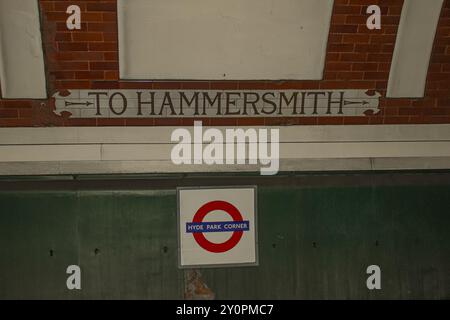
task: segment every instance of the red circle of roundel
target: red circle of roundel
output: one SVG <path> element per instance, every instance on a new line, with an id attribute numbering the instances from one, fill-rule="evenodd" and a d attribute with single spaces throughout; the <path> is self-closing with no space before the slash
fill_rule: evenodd
<path id="1" fill-rule="evenodd" d="M 200 207 L 194 216 L 192 222 L 197 223 L 201 223 L 206 215 L 212 211 L 219 210 L 227 212 L 232 218 L 234 222 L 238 222 L 243 221 L 242 216 L 237 208 L 231 204 L 225 201 L 216 200 L 207 203 Z M 243 231 L 233 231 L 232 236 L 226 241 L 222 243 L 214 243 L 207 240 L 203 233 L 193 233 L 194 238 L 199 245 L 204 249 L 210 252 L 215 253 L 222 253 L 230 250 L 236 246 L 240 240 L 243 234 Z"/>

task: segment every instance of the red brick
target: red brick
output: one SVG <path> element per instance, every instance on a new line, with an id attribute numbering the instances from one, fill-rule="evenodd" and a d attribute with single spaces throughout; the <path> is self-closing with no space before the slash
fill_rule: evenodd
<path id="1" fill-rule="evenodd" d="M 116 52 L 104 52 L 103 55 L 104 60 L 109 61 L 117 61 L 118 59 L 118 53 Z"/>
<path id="2" fill-rule="evenodd" d="M 81 42 L 66 42 L 62 43 L 59 43 L 58 45 L 58 49 L 61 51 L 86 51 L 88 50 L 88 46 L 87 43 Z"/>
<path id="3" fill-rule="evenodd" d="M 100 12 L 107 11 L 111 11 L 115 12 L 117 10 L 117 6 L 114 0 L 109 2 L 91 2 L 86 4 L 87 10 L 90 11 L 102 11 Z"/>
<path id="4" fill-rule="evenodd" d="M 104 75 L 105 80 L 118 80 L 119 78 L 119 72 L 117 71 L 106 71 L 105 70 Z"/>
<path id="5" fill-rule="evenodd" d="M 0 119 L 0 127 L 29 127 L 33 126 L 33 123 L 31 119 Z"/>
<path id="6" fill-rule="evenodd" d="M 99 31 L 102 32 L 117 32 L 117 25 L 118 24 L 109 22 L 107 23 L 88 23 L 87 28 L 88 31 L 93 32 Z"/>
<path id="7" fill-rule="evenodd" d="M 236 126 L 237 124 L 237 119 L 235 118 L 211 118 L 210 123 L 211 126 Z"/>
<path id="8" fill-rule="evenodd" d="M 369 35 L 361 34 L 345 34 L 343 35 L 342 36 L 342 43 L 349 43 L 353 44 L 362 43 L 368 43 L 370 38 L 370 36 Z"/>
<path id="9" fill-rule="evenodd" d="M 181 121 L 181 125 L 184 126 L 194 126 L 194 122 L 198 121 L 202 122 L 202 125 L 205 126 L 210 126 L 211 124 L 211 119 L 209 118 L 182 118 Z"/>
<path id="10" fill-rule="evenodd" d="M 388 79 L 389 75 L 389 73 L 387 72 L 365 72 L 364 75 L 364 79 L 369 80 L 379 80 Z"/>
<path id="11" fill-rule="evenodd" d="M 191 81 L 187 82 L 182 82 L 181 84 L 181 88 L 187 90 L 191 90 L 195 89 L 202 90 L 209 90 L 210 88 L 210 82 L 208 81 Z"/>
<path id="12" fill-rule="evenodd" d="M 45 15 L 46 19 L 50 21 L 66 21 L 69 15 L 64 12 L 46 12 Z"/>
<path id="13" fill-rule="evenodd" d="M 317 124 L 320 125 L 339 125 L 343 124 L 344 120 L 344 118 L 342 117 L 319 117 L 318 120 Z"/>
<path id="14" fill-rule="evenodd" d="M 0 118 L 18 118 L 18 110 L 14 109 L 0 109 Z"/>
<path id="15" fill-rule="evenodd" d="M 238 85 L 238 88 L 241 90 L 263 90 L 267 88 L 267 82 L 265 81 L 240 81 Z"/>
<path id="16" fill-rule="evenodd" d="M 96 89 L 119 89 L 120 87 L 119 82 L 115 81 L 92 81 L 91 88 Z"/>
<path id="17" fill-rule="evenodd" d="M 148 89 L 153 89 L 153 83 L 151 82 L 138 82 L 126 81 L 123 81 L 119 82 L 119 88 L 124 89 L 139 89 L 143 90 Z M 113 71 L 106 71 L 105 74 L 109 72 L 115 72 Z"/>
<path id="18" fill-rule="evenodd" d="M 352 66 L 352 70 L 357 71 L 376 71 L 378 68 L 378 64 L 376 63 L 353 63 Z"/>
<path id="19" fill-rule="evenodd" d="M 157 90 L 173 90 L 182 89 L 182 87 L 181 82 L 177 81 L 173 81 L 169 82 L 154 82 L 153 84 L 153 88 Z"/>
<path id="20" fill-rule="evenodd" d="M 14 108 L 18 109 L 27 108 L 31 108 L 32 106 L 32 101 L 28 100 L 1 100 L 0 98 L 0 107 L 5 108 Z"/>
<path id="21" fill-rule="evenodd" d="M 123 118 L 98 118 L 97 121 L 97 125 L 100 126 L 125 126 L 126 124 L 126 120 Z"/>
<path id="22" fill-rule="evenodd" d="M 19 118 L 23 119 L 30 118 L 32 117 L 33 111 L 32 109 L 20 109 L 18 110 L 19 114 Z"/>
<path id="23" fill-rule="evenodd" d="M 328 47 L 328 52 L 353 52 L 354 48 L 354 44 L 330 44 Z"/>
<path id="24" fill-rule="evenodd" d="M 109 23 L 109 21 L 113 22 L 117 21 L 117 13 L 115 12 L 102 12 L 102 17 L 103 21 L 108 21 Z"/>
<path id="25" fill-rule="evenodd" d="M 114 42 L 99 42 L 97 43 L 88 43 L 89 51 L 117 51 L 118 49 L 118 44 Z"/>
<path id="26" fill-rule="evenodd" d="M 75 73 L 72 71 L 51 71 L 50 74 L 52 77 L 53 75 L 56 80 L 73 79 L 75 78 Z"/>
<path id="27" fill-rule="evenodd" d="M 99 22 L 103 21 L 103 14 L 99 12 L 82 12 L 81 15 L 81 20 L 85 22 Z"/>
<path id="28" fill-rule="evenodd" d="M 334 25 L 336 26 L 331 26 L 330 31 L 332 33 L 343 33 L 341 34 L 350 33 L 357 33 L 358 31 L 358 27 L 355 25 Z"/>
<path id="29" fill-rule="evenodd" d="M 213 90 L 237 90 L 238 88 L 238 82 L 234 81 L 212 81 L 210 84 L 210 89 Z"/>
<path id="30" fill-rule="evenodd" d="M 125 125 L 130 126 L 154 126 L 154 118 L 132 118 L 128 119 L 125 119 Z"/>
<path id="31" fill-rule="evenodd" d="M 336 79 L 339 80 L 362 80 L 364 77 L 364 73 L 362 72 L 338 72 L 336 76 Z"/>
<path id="32" fill-rule="evenodd" d="M 103 34 L 99 32 L 83 32 L 81 33 L 73 33 L 73 35 L 72 36 L 74 41 L 84 41 L 88 42 L 93 41 L 103 41 Z"/>
<path id="33" fill-rule="evenodd" d="M 331 63 L 328 63 L 326 69 L 332 71 L 351 71 L 352 69 L 352 63 L 346 62 L 335 62 Z"/>
<path id="34" fill-rule="evenodd" d="M 369 53 L 368 56 L 368 61 L 373 61 L 386 62 L 390 62 L 392 58 L 392 56 L 391 54 L 381 53 L 373 54 L 375 53 Z"/>
<path id="35" fill-rule="evenodd" d="M 56 81 L 56 87 L 60 89 L 88 89 L 92 86 L 91 85 L 90 81 L 80 80 L 65 80 L 63 81 Z"/>
<path id="36" fill-rule="evenodd" d="M 104 58 L 104 54 L 100 52 L 73 52 L 72 54 L 72 58 L 73 60 L 86 61 L 102 61 Z"/>
<path id="37" fill-rule="evenodd" d="M 55 41 L 63 41 L 68 42 L 72 41 L 72 33 L 68 32 L 57 32 L 55 35 Z"/>
<path id="38" fill-rule="evenodd" d="M 64 126 L 96 126 L 97 124 L 97 119 L 89 118 L 91 119 L 81 118 L 69 118 L 64 121 Z"/>
<path id="39" fill-rule="evenodd" d="M 177 126 L 181 125 L 181 118 L 155 118 L 154 121 L 154 125 L 157 126 Z"/>
<path id="40" fill-rule="evenodd" d="M 88 70 L 89 65 L 88 62 L 80 62 L 74 61 L 75 62 L 66 61 L 68 62 L 62 61 L 57 63 L 53 66 L 49 66 L 49 70 L 54 71 L 55 71 L 55 68 L 57 68 L 57 70 Z"/>
<path id="41" fill-rule="evenodd" d="M 349 5 L 335 5 L 334 10 L 334 14 L 357 14 L 361 13 L 361 6 L 357 5 L 353 6 Z"/>
<path id="42" fill-rule="evenodd" d="M 110 32 L 106 33 L 102 33 L 103 35 L 103 40 L 106 42 L 118 42 L 118 34 L 115 32 Z"/>
<path id="43" fill-rule="evenodd" d="M 69 3 L 67 1 L 62 0 L 58 1 L 52 1 L 54 4 L 54 10 L 57 11 L 61 11 L 66 12 L 69 5 L 77 5 L 79 6 L 82 13 L 84 13 L 86 10 L 86 4 L 82 1 L 74 0 Z"/>
<path id="44" fill-rule="evenodd" d="M 250 117 L 248 118 L 241 118 L 237 119 L 237 125 L 240 126 L 264 126 L 265 122 L 265 118 L 260 118 Z"/>
<path id="45" fill-rule="evenodd" d="M 340 57 L 340 60 L 343 61 L 353 62 L 358 61 L 365 61 L 367 56 L 367 53 L 342 53 Z"/>
<path id="46" fill-rule="evenodd" d="M 89 63 L 91 71 L 92 70 L 118 70 L 119 66 L 118 62 L 91 62 Z"/>
<path id="47" fill-rule="evenodd" d="M 75 78 L 78 79 L 104 79 L 104 72 L 102 71 L 78 71 L 76 72 L 75 73 Z"/>
<path id="48" fill-rule="evenodd" d="M 344 117 L 343 120 L 343 124 L 346 125 L 364 125 L 369 124 L 370 120 L 370 118 L 368 117 Z"/>

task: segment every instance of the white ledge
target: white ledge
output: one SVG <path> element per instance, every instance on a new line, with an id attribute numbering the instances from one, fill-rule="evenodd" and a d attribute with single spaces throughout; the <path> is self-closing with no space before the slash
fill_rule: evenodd
<path id="1" fill-rule="evenodd" d="M 170 154 L 173 145 L 170 141 L 171 132 L 178 127 L 79 127 L 57 128 L 0 128 L 0 175 L 96 174 L 145 173 L 201 172 L 242 172 L 259 171 L 260 165 L 188 165 L 178 166 L 171 163 Z M 450 125 L 384 125 L 380 126 L 304 126 L 278 127 L 280 131 L 280 171 L 353 171 L 450 169 Z M 224 130 L 228 127 L 220 127 Z"/>

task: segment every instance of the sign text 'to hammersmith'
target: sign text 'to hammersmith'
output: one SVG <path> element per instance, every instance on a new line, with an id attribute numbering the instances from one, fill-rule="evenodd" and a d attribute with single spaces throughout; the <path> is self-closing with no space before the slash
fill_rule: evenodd
<path id="1" fill-rule="evenodd" d="M 254 91 L 246 90 L 242 91 L 232 90 L 228 91 L 172 90 L 167 91 L 161 90 L 71 90 L 69 95 L 62 96 L 58 94 L 54 96 L 56 103 L 56 112 L 70 112 L 73 118 L 88 118 L 97 117 L 101 118 L 124 117 L 128 118 L 143 117 L 285 117 L 312 116 L 362 116 L 368 114 L 376 114 L 379 110 L 379 93 L 369 95 L 365 90 L 322 90 L 300 91 L 291 90 L 271 91 Z"/>

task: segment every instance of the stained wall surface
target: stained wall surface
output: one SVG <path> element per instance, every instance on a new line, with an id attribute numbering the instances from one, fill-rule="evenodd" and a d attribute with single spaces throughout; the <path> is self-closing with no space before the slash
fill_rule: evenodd
<path id="1" fill-rule="evenodd" d="M 249 177 L 239 177 L 233 180 L 234 184 L 255 182 L 258 186 L 258 199 L 259 267 L 202 269 L 203 279 L 219 299 L 439 299 L 450 298 L 449 272 L 450 268 L 449 248 L 450 203 L 448 199 L 450 181 L 445 174 L 414 175 L 402 174 L 379 175 L 318 175 L 279 179 L 271 186 Z M 109 190 L 79 187 L 53 191 L 4 191 L 0 193 L 0 298 L 129 299 L 152 299 L 183 298 L 184 290 L 183 272 L 177 268 L 176 197 L 173 181 L 166 180 L 157 188 L 157 183 L 149 181 L 128 183 L 125 191 L 108 181 Z M 66 290 L 66 267 L 72 264 L 80 265 L 82 272 L 82 290 Z M 366 286 L 366 267 L 376 264 L 382 268 L 382 290 L 369 291 Z M 196 185 L 196 181 L 189 180 L 183 184 Z"/>

